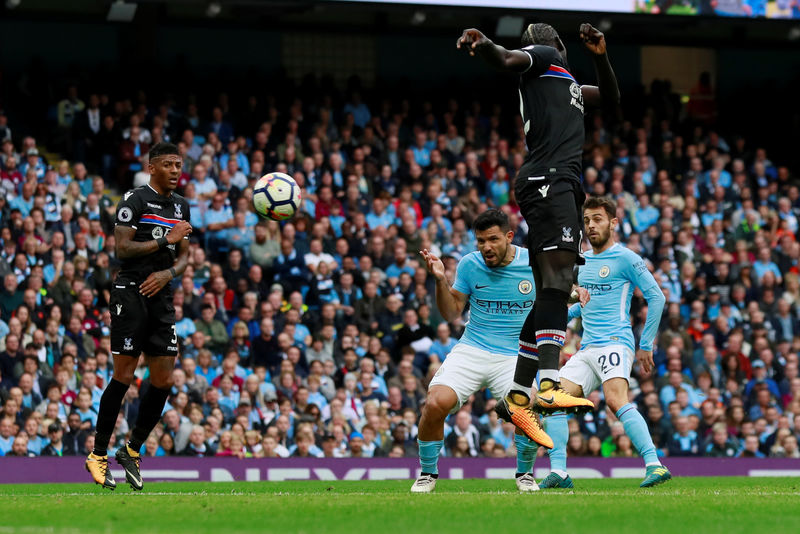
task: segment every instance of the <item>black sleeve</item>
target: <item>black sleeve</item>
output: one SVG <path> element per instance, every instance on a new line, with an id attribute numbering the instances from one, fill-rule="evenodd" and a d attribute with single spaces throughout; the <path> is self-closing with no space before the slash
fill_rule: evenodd
<path id="1" fill-rule="evenodd" d="M 138 221 L 140 220 L 142 213 L 143 205 L 139 196 L 135 190 L 130 190 L 124 194 L 117 206 L 115 221 L 115 225 L 137 228 Z"/>
<path id="2" fill-rule="evenodd" d="M 521 73 L 521 75 L 537 77 L 546 72 L 554 60 L 553 54 L 557 51 L 553 47 L 542 45 L 530 45 L 520 49 L 528 55 L 531 61 L 530 67 Z"/>

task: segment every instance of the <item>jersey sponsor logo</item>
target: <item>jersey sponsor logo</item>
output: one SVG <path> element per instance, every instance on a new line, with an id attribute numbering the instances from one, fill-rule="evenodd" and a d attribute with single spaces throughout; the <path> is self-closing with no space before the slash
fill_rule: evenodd
<path id="1" fill-rule="evenodd" d="M 123 350 L 129 351 L 133 350 L 132 339 L 133 338 L 124 338 L 124 341 Z"/>
<path id="2" fill-rule="evenodd" d="M 608 277 L 610 273 L 610 269 L 607 265 L 603 265 L 600 269 L 598 273 L 599 277 L 604 278 Z"/>
<path id="3" fill-rule="evenodd" d="M 582 94 L 580 86 L 577 85 L 577 83 L 572 83 L 569 89 L 571 97 L 570 104 L 578 109 L 582 113 L 584 113 L 584 106 Z"/>
<path id="4" fill-rule="evenodd" d="M 128 207 L 122 207 L 119 211 L 118 216 L 118 220 L 122 222 L 129 222 L 132 220 L 133 214 L 132 210 Z"/>
<path id="5" fill-rule="evenodd" d="M 488 285 L 480 285 L 476 284 L 475 287 L 475 289 L 481 289 L 485 288 L 490 286 Z"/>
<path id="6" fill-rule="evenodd" d="M 174 207 L 174 216 L 179 219 L 182 218 L 182 214 L 181 205 L 175 202 Z"/>
<path id="7" fill-rule="evenodd" d="M 545 186 L 541 186 L 538 190 L 539 192 L 542 196 L 542 198 L 546 198 L 547 195 L 550 187 L 550 185 L 543 185 Z"/>
<path id="8" fill-rule="evenodd" d="M 521 293 L 526 295 L 530 293 L 532 290 L 533 285 L 530 281 L 526 280 L 521 280 L 518 285 L 518 289 Z"/>
<path id="9" fill-rule="evenodd" d="M 153 238 L 156 239 L 163 237 L 164 233 L 163 227 L 159 226 L 155 226 L 152 231 L 151 233 Z"/>
<path id="10" fill-rule="evenodd" d="M 607 283 L 601 284 L 587 283 L 581 285 L 591 294 L 597 294 L 610 291 L 612 290 L 612 285 Z"/>
<path id="11" fill-rule="evenodd" d="M 574 241 L 574 239 L 572 235 L 572 228 L 570 227 L 562 227 L 562 241 L 570 243 Z"/>
<path id="12" fill-rule="evenodd" d="M 533 300 L 519 301 L 503 301 L 479 299 L 476 298 L 471 301 L 473 305 L 481 309 L 484 313 L 502 315 L 518 315 L 527 314 L 533 305 Z"/>
<path id="13" fill-rule="evenodd" d="M 156 209 L 162 209 L 162 206 L 153 203 L 147 202 L 146 205 L 151 208 Z"/>
<path id="14" fill-rule="evenodd" d="M 129 191 L 125 193 L 123 198 L 125 202 L 126 201 L 127 201 L 133 193 L 133 191 Z"/>

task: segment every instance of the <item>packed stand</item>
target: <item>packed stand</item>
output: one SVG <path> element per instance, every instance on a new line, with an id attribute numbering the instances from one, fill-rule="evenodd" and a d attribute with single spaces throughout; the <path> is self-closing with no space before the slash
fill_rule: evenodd
<path id="1" fill-rule="evenodd" d="M 236 110 L 222 94 L 214 107 L 156 105 L 93 94 L 81 95 L 73 87 L 56 107 L 53 142 L 72 160 L 48 160 L 34 138 L 13 136 L 16 127 L 1 114 L 0 272 L 4 286 L 0 299 L 0 456 L 78 455 L 90 452 L 101 393 L 113 372 L 109 348 L 109 291 L 118 266 L 114 251 L 114 196 L 147 182 L 147 147 L 162 140 L 176 142 L 185 158 L 179 190 L 191 204 L 191 262 L 181 280 L 174 282 L 174 301 L 181 355 L 163 420 L 143 446 L 146 456 L 326 457 L 415 456 L 417 424 L 428 383 L 462 332 L 465 320 L 447 324 L 437 311 L 432 284 L 416 252 L 425 248 L 444 258 L 451 281 L 458 260 L 476 248 L 470 222 L 487 207 L 498 206 L 510 214 L 517 246 L 525 243 L 526 227 L 518 212 L 511 183 L 526 154 L 521 121 L 499 106 L 451 100 L 438 109 L 430 102 L 363 101 L 358 91 L 314 101 L 249 98 Z M 619 240 L 647 259 L 668 300 L 655 350 L 657 371 L 643 379 L 635 368 L 631 390 L 662 454 L 672 456 L 800 457 L 800 377 L 798 373 L 800 280 L 797 239 L 800 193 L 797 177 L 743 137 L 715 131 L 713 98 L 707 80 L 699 84 L 683 114 L 665 85 L 655 84 L 645 111 L 621 121 L 588 115 L 583 183 L 588 194 L 609 195 L 618 202 Z M 498 421 L 489 392 L 480 393 L 447 420 L 445 455 L 456 457 L 513 457 L 513 427 Z M 635 456 L 621 425 L 594 392 L 595 411 L 570 420 L 569 454 L 576 456 Z M 251 209 L 252 184 L 269 170 L 290 173 L 304 192 L 301 212 L 286 224 L 262 220 Z M 141 365 L 119 417 L 111 453 L 122 444 L 135 419 L 148 372 Z M 640 295 L 633 300 L 634 332 L 638 335 L 647 313 Z M 574 322 L 562 358 L 567 359 L 579 347 L 580 322 Z"/>

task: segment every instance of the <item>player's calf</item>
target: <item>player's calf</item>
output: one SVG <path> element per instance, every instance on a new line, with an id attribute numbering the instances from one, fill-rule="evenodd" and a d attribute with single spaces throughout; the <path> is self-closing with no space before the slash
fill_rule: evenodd
<path id="1" fill-rule="evenodd" d="M 433 385 L 429 390 L 423 410 L 419 425 L 418 443 L 421 474 L 412 486 L 411 492 L 418 493 L 430 493 L 435 487 L 438 476 L 438 463 L 439 455 L 443 445 L 444 422 L 447 416 L 458 404 L 458 396 L 452 388 L 442 385 Z"/>

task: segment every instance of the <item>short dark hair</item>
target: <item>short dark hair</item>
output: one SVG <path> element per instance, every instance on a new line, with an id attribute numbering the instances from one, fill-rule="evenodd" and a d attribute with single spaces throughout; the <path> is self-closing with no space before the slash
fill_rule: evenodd
<path id="1" fill-rule="evenodd" d="M 587 209 L 603 208 L 609 216 L 609 220 L 616 217 L 617 205 L 615 201 L 607 197 L 594 196 L 588 198 L 584 203 L 583 208 L 584 212 Z"/>
<path id="2" fill-rule="evenodd" d="M 177 146 L 171 143 L 162 142 L 155 145 L 150 149 L 149 154 L 149 159 L 155 159 L 155 158 L 167 155 L 181 155 Z"/>
<path id="3" fill-rule="evenodd" d="M 476 231 L 484 231 L 494 226 L 498 226 L 504 233 L 510 231 L 510 224 L 508 216 L 503 211 L 493 208 L 481 213 L 475 220 L 473 224 L 473 229 Z"/>
<path id="4" fill-rule="evenodd" d="M 565 49 L 556 30 L 551 25 L 544 23 L 535 23 L 527 26 L 521 38 L 522 45 L 525 46 L 536 44 L 550 46 L 555 48 L 560 51 Z"/>

